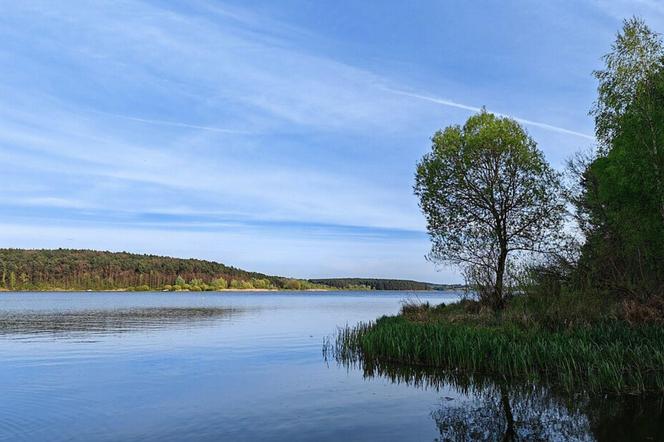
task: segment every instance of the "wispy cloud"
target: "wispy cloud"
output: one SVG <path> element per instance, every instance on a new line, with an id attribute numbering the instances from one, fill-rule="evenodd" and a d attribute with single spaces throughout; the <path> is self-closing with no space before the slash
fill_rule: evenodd
<path id="1" fill-rule="evenodd" d="M 447 60 L 437 65 L 407 45 L 400 49 L 382 38 L 395 32 L 392 22 L 383 35 L 356 35 L 323 28 L 306 19 L 291 19 L 306 11 L 268 5 L 260 9 L 204 0 L 183 2 L 26 0 L 4 4 L 0 32 L 0 159 L 3 167 L 0 218 L 12 227 L 0 229 L 0 245 L 101 247 L 214 258 L 260 270 L 306 275 L 357 274 L 418 277 L 435 272 L 422 258 L 427 249 L 423 221 L 411 189 L 415 164 L 428 148 L 428 136 L 442 125 L 460 121 L 465 111 L 478 112 L 478 96 L 511 114 L 535 116 L 525 94 L 509 94 L 510 88 L 463 72 L 486 72 L 466 64 L 476 62 L 456 55 L 471 53 L 457 41 L 414 32 L 412 39 L 430 38 L 429 47 L 454 58 L 458 71 L 452 73 Z M 537 117 L 516 120 L 538 129 L 538 143 L 562 153 L 574 148 L 579 138 L 593 141 L 592 136 Z M 542 101 L 551 99 L 551 111 L 565 116 L 569 102 L 556 99 L 555 93 L 542 87 Z M 497 52 L 485 46 L 485 63 L 503 63 L 515 54 Z M 366 30 L 366 21 L 349 10 L 342 20 L 356 30 Z M 419 91 L 455 91 L 458 101 L 442 99 Z M 302 225 L 310 234 L 283 234 L 283 225 Z M 562 83 L 570 71 L 578 74 L 576 65 L 554 73 Z M 361 51 L 379 43 L 386 50 L 367 54 Z M 425 25 L 440 30 L 437 19 Z M 370 239 L 379 233 L 383 246 Z M 471 7 L 466 17 L 479 18 Z M 165 228 L 173 228 L 174 235 L 164 235 Z M 576 97 L 577 89 L 565 93 Z"/>

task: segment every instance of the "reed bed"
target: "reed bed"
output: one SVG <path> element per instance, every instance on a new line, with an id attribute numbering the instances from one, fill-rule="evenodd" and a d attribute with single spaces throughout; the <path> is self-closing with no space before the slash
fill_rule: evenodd
<path id="1" fill-rule="evenodd" d="M 571 392 L 582 390 L 591 393 L 614 393 L 623 394 L 664 393 L 664 327 L 650 325 L 634 326 L 618 321 L 611 321 L 556 331 L 538 327 L 526 328 L 507 323 L 489 326 L 446 322 L 419 322 L 398 316 L 381 318 L 374 323 L 364 323 L 340 329 L 332 350 L 337 360 L 346 363 L 362 362 L 372 364 L 387 362 L 471 373 L 497 375 L 506 380 L 525 380 L 552 384 Z"/>

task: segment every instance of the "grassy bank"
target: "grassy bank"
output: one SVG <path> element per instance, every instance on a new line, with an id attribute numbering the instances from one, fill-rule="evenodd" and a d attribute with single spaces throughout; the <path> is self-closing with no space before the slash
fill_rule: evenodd
<path id="1" fill-rule="evenodd" d="M 521 380 L 546 383 L 571 391 L 581 390 L 596 393 L 638 394 L 651 392 L 664 393 L 664 327 L 657 324 L 630 324 L 623 320 L 606 316 L 583 322 L 570 321 L 569 325 L 553 327 L 532 317 L 526 317 L 522 306 L 515 306 L 499 314 L 483 311 L 474 311 L 473 303 L 461 303 L 447 306 L 405 305 L 400 315 L 395 317 L 384 317 L 373 323 L 342 329 L 338 335 L 335 347 L 336 358 L 345 361 L 359 361 L 370 364 L 385 362 L 480 374 L 495 375 L 510 381 Z"/>

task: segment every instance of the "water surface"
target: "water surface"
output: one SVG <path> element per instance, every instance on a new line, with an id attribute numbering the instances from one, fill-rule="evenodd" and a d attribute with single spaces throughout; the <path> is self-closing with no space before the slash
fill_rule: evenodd
<path id="1" fill-rule="evenodd" d="M 403 441 L 501 439 L 506 429 L 504 402 L 507 398 L 520 438 L 546 440 L 619 440 L 624 434 L 636 439 L 662 436 L 664 417 L 659 401 L 560 397 L 543 388 L 504 386 L 493 381 L 380 367 L 350 366 L 323 359 L 322 348 L 325 338 L 334 334 L 337 327 L 396 313 L 402 300 L 415 297 L 435 303 L 456 299 L 456 294 L 391 292 L 263 293 L 21 293 L 0 295 L 0 440 L 97 441 L 137 440 L 152 441 L 305 441 Z"/>

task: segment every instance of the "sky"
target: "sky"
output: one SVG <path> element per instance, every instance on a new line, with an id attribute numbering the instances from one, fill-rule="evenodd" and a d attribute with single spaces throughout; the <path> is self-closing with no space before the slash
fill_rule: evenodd
<path id="1" fill-rule="evenodd" d="M 597 92 L 591 72 L 602 66 L 601 56 L 608 51 L 623 18 L 638 14 L 656 31 L 664 31 L 664 4 L 654 1 L 435 1 L 173 0 L 62 1 L 0 0 L 0 247 L 53 248 L 85 248 L 210 259 L 254 271 L 305 278 L 347 276 L 415 279 L 441 283 L 461 282 L 458 270 L 426 261 L 429 244 L 425 223 L 412 190 L 416 162 L 430 149 L 430 136 L 438 129 L 463 122 L 481 107 L 519 120 L 556 168 L 575 152 L 594 146 L 593 123 L 588 113 Z"/>

